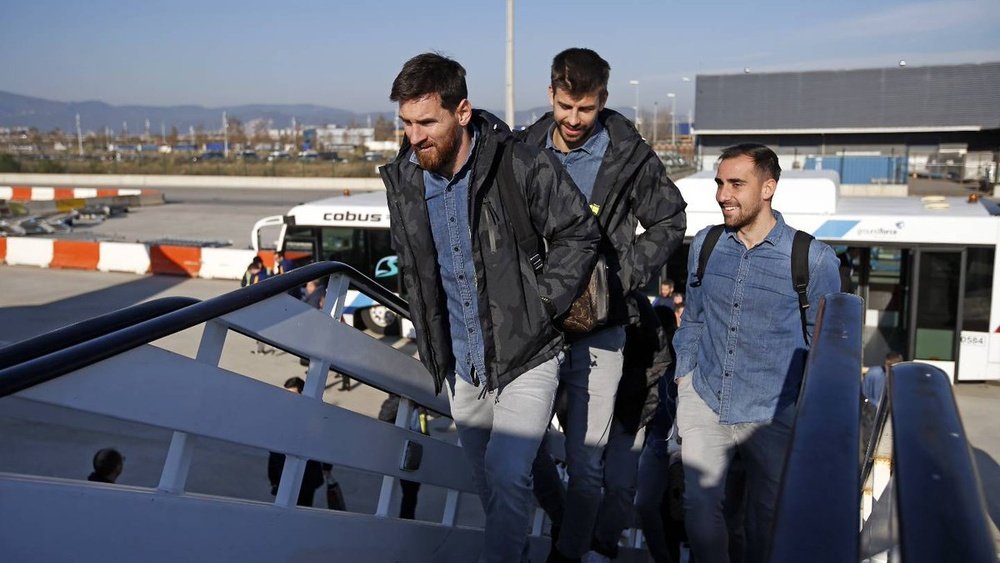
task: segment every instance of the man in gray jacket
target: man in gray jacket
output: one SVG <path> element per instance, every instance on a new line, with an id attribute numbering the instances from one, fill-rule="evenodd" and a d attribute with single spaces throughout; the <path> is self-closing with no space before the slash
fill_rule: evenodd
<path id="1" fill-rule="evenodd" d="M 390 206 L 392 243 L 398 254 L 421 360 L 433 376 L 438 392 L 447 381 L 451 410 L 486 513 L 486 534 L 480 561 L 518 561 L 525 553 L 532 504 L 531 467 L 551 415 L 563 338 L 553 320 L 568 309 L 592 270 L 599 234 L 596 223 L 572 181 L 551 155 L 515 140 L 506 125 L 486 112 L 473 110 L 467 98 L 464 69 L 456 61 L 428 52 L 408 60 L 393 83 L 390 99 L 397 103 L 407 140 L 396 159 L 381 170 Z M 525 213 L 537 234 L 548 242 L 544 261 L 534 260 L 520 246 L 511 213 Z"/>

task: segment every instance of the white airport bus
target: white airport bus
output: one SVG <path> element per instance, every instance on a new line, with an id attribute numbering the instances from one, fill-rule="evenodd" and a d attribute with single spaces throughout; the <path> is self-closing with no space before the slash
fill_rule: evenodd
<path id="1" fill-rule="evenodd" d="M 286 215 L 263 218 L 254 225 L 251 236 L 253 250 L 279 249 L 297 265 L 323 260 L 343 262 L 353 267 L 391 289 L 398 291 L 400 287 L 396 255 L 390 247 L 389 214 L 384 190 L 328 198 L 295 206 Z M 403 335 L 412 335 L 412 325 L 405 318 L 402 323 L 392 312 L 362 294 L 350 290 L 345 309 L 345 320 L 359 327 L 380 334 L 399 332 Z"/>
<path id="2" fill-rule="evenodd" d="M 899 351 L 907 358 L 938 365 L 956 381 L 1000 379 L 1000 262 L 996 256 L 1000 233 L 996 205 L 986 200 L 970 203 L 966 197 L 841 197 L 836 173 L 824 171 L 784 171 L 773 204 L 789 225 L 810 233 L 834 247 L 842 257 L 844 275 L 850 277 L 853 290 L 865 300 L 864 337 L 864 365 L 879 365 L 889 349 Z M 329 198 L 297 206 L 283 216 L 265 218 L 255 225 L 252 236 L 254 249 L 264 248 L 265 230 L 276 229 L 271 237 L 291 260 L 336 260 L 350 264 L 390 288 L 399 289 L 397 262 L 389 243 L 389 215 L 384 191 Z M 676 183 L 688 204 L 686 244 L 671 260 L 664 274 L 679 282 L 686 279 L 687 244 L 700 229 L 722 221 L 715 197 L 714 173 L 709 171 L 683 178 Z M 362 296 L 351 296 L 348 309 L 355 324 L 379 333 L 399 327 L 394 316 Z M 412 334 L 408 322 L 401 334 Z"/>

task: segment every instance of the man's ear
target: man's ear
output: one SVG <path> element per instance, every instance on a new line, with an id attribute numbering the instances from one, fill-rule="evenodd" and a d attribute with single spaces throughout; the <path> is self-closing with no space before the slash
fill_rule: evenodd
<path id="1" fill-rule="evenodd" d="M 549 104 L 550 106 L 554 106 L 554 90 L 552 85 L 550 84 L 547 89 L 548 93 Z"/>
<path id="2" fill-rule="evenodd" d="M 456 108 L 455 113 L 459 123 L 463 127 L 467 126 L 471 120 L 472 114 L 472 107 L 468 99 L 463 99 Z"/>
<path id="3" fill-rule="evenodd" d="M 765 181 L 762 188 L 762 198 L 769 201 L 771 200 L 776 190 L 777 181 L 772 178 Z"/>

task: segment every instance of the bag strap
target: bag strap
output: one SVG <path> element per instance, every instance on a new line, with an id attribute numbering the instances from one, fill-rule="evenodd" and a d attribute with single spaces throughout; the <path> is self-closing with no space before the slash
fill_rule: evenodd
<path id="1" fill-rule="evenodd" d="M 695 280 L 690 284 L 694 287 L 699 287 L 702 282 L 709 257 L 724 230 L 724 224 L 719 224 L 710 228 L 703 242 L 699 253 L 697 270 L 695 274 Z"/>
<path id="2" fill-rule="evenodd" d="M 806 315 L 806 311 L 810 306 L 808 299 L 807 292 L 809 281 L 809 252 L 811 243 L 814 239 L 813 235 L 797 229 L 793 241 L 791 260 L 791 271 L 794 288 L 798 296 L 804 342 L 809 342 Z"/>
<path id="3" fill-rule="evenodd" d="M 499 166 L 498 178 L 500 182 L 499 192 L 504 202 L 504 209 L 513 226 L 518 244 L 528 259 L 533 269 L 537 272 L 541 270 L 544 264 L 544 259 L 541 248 L 541 238 L 530 219 L 526 197 L 523 191 L 518 186 L 515 179 L 513 168 L 513 148 L 516 142 L 513 138 L 504 144 L 502 157 Z M 513 202 L 503 198 L 503 194 L 515 191 L 518 195 Z"/>

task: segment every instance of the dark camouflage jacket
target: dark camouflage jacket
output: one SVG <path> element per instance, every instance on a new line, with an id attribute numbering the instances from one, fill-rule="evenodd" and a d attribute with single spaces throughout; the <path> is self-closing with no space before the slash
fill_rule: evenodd
<path id="1" fill-rule="evenodd" d="M 562 349 L 563 337 L 551 320 L 564 313 L 582 289 L 596 260 L 596 250 L 600 237 L 598 227 L 579 190 L 552 155 L 516 141 L 505 124 L 487 112 L 476 110 L 472 119 L 479 131 L 470 180 L 470 221 L 478 294 L 478 307 L 484 340 L 488 390 L 499 389 L 526 371 L 555 356 Z M 421 360 L 435 379 L 437 392 L 454 369 L 446 299 L 441 283 L 424 193 L 423 171 L 409 160 L 412 150 L 406 142 L 394 161 L 381 168 L 390 210 L 392 243 L 398 255 Z M 549 242 L 544 268 L 536 274 L 518 245 L 503 202 L 514 197 L 526 198 L 530 217 L 538 232 Z M 513 175 L 517 186 L 506 186 L 501 196 L 497 170 L 505 143 L 515 142 L 513 154 Z"/>
<path id="2" fill-rule="evenodd" d="M 618 324 L 637 322 L 639 315 L 635 303 L 625 298 L 629 293 L 642 287 L 656 274 L 682 242 L 686 228 L 685 204 L 678 189 L 668 177 L 661 161 L 627 118 L 612 110 L 601 110 L 598 118 L 609 134 L 610 142 L 597 175 L 592 198 L 607 193 L 598 218 L 603 235 L 600 251 L 606 258 L 609 269 L 616 276 L 609 276 L 610 305 L 610 322 Z M 550 111 L 534 124 L 517 135 L 531 145 L 544 148 L 549 130 L 555 123 Z M 638 223 L 646 230 L 636 237 Z"/>

